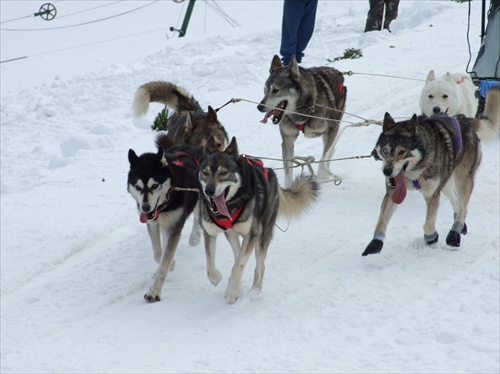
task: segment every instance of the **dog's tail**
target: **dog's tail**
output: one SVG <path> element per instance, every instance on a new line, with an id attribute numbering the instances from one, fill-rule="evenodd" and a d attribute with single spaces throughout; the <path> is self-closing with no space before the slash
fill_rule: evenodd
<path id="1" fill-rule="evenodd" d="M 278 214 L 285 217 L 290 220 L 291 218 L 299 216 L 308 211 L 309 209 L 315 201 L 319 193 L 319 184 L 310 176 L 301 175 L 296 178 L 290 188 L 284 189 L 278 186 L 279 206 L 279 210 Z"/>
<path id="2" fill-rule="evenodd" d="M 500 130 L 500 87 L 494 87 L 488 90 L 485 103 L 485 108 L 483 114 L 476 123 L 476 131 L 480 140 L 483 141 L 490 141 L 495 139 Z"/>
<path id="3" fill-rule="evenodd" d="M 149 108 L 149 102 L 159 102 L 177 111 L 202 111 L 201 107 L 197 100 L 195 100 L 193 96 L 184 89 L 172 83 L 163 81 L 156 81 L 144 84 L 138 88 L 135 94 L 133 105 L 133 110 L 136 117 L 141 116 L 146 114 Z"/>
<path id="4" fill-rule="evenodd" d="M 155 142 L 157 148 L 161 148 L 165 151 L 169 148 L 175 145 L 175 143 L 171 137 L 165 133 L 162 133 L 156 137 Z"/>

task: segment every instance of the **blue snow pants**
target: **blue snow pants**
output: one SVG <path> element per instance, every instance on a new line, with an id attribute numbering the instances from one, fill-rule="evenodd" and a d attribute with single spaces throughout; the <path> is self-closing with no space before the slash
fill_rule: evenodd
<path id="1" fill-rule="evenodd" d="M 295 56 L 298 62 L 301 62 L 305 49 L 313 34 L 318 0 L 284 0 L 281 43 L 280 52 L 284 66 L 290 63 L 291 56 Z"/>

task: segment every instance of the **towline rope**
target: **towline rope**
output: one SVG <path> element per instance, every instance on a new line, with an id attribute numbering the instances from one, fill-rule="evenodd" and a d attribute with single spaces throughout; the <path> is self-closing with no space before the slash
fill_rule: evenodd
<path id="1" fill-rule="evenodd" d="M 290 114 L 294 114 L 299 115 L 305 117 L 319 119 L 329 121 L 342 122 L 346 122 L 352 124 L 348 127 L 354 127 L 372 125 L 370 124 L 382 125 L 381 121 L 366 119 L 362 117 L 348 112 L 343 113 L 363 120 L 363 122 L 355 123 L 350 121 L 333 119 L 311 115 L 296 112 L 278 108 L 274 108 L 272 105 L 262 104 L 263 106 L 273 109 L 279 110 L 285 113 Z M 254 104 L 261 105 L 260 103 L 250 100 L 242 98 L 231 98 L 230 100 L 220 107 L 215 110 L 217 112 L 226 106 L 231 103 L 246 102 Z M 315 106 L 324 108 L 339 112 L 341 112 L 339 109 L 326 106 L 325 105 L 315 104 Z"/>
<path id="2" fill-rule="evenodd" d="M 356 75 L 366 75 L 384 77 L 393 78 L 411 80 L 425 82 L 425 80 L 421 79 L 412 78 L 406 77 L 397 76 L 380 74 L 366 73 L 362 73 L 350 71 L 346 71 L 348 72 L 341 72 L 341 74 L 349 76 Z"/>

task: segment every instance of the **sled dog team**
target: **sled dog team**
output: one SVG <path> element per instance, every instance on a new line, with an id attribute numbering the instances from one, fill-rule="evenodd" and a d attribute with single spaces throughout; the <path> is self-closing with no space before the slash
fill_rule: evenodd
<path id="1" fill-rule="evenodd" d="M 215 287 L 223 279 L 215 264 L 216 238 L 223 232 L 233 251 L 234 262 L 225 292 L 226 303 L 233 304 L 239 299 L 242 276 L 247 262 L 254 251 L 256 260 L 252 290 L 258 294 L 262 289 L 266 257 L 277 217 L 293 218 L 307 212 L 318 196 L 319 188 L 317 179 L 302 174 L 293 179 L 291 160 L 294 155 L 294 142 L 301 133 L 307 137 L 323 137 L 323 149 L 317 175 L 318 180 L 339 180 L 332 172 L 328 161 L 333 155 L 340 122 L 344 113 L 347 95 L 343 75 L 333 67 L 300 68 L 293 57 L 289 65 L 283 66 L 278 56 L 274 56 L 264 88 L 264 96 L 257 109 L 265 114 L 262 123 L 270 119 L 280 128 L 285 176 L 285 186 L 281 187 L 273 170 L 264 166 L 262 161 L 240 153 L 236 138 L 230 140 L 214 109 L 209 106 L 205 112 L 195 98 L 180 86 L 167 82 L 150 82 L 139 87 L 135 94 L 133 106 L 135 116 L 147 114 L 150 102 L 159 102 L 175 110 L 168 120 L 168 131 L 156 137 L 157 152 L 138 155 L 130 148 L 129 155 L 128 191 L 136 201 L 140 222 L 145 223 L 151 240 L 155 260 L 159 265 L 150 288 L 144 297 L 147 302 L 160 301 L 163 285 L 168 273 L 175 265 L 174 256 L 187 218 L 193 213 L 194 219 L 188 244 L 195 246 L 204 237 L 208 279 Z M 475 175 L 481 160 L 480 142 L 496 139 L 500 129 L 500 89 L 491 89 L 488 94 L 484 113 L 476 119 L 475 87 L 468 75 L 455 73 L 436 78 L 434 71 L 430 71 L 421 93 L 419 104 L 423 115 L 414 115 L 408 120 L 395 122 L 389 113 L 385 114 L 381 133 L 372 152 L 374 159 L 382 161 L 382 170 L 385 177 L 386 191 L 372 240 L 363 251 L 362 256 L 379 253 L 382 249 L 388 224 L 398 205 L 404 201 L 408 189 L 420 191 L 425 199 L 427 210 L 424 227 L 424 241 L 428 244 L 436 243 L 439 238 L 435 225 L 441 192 L 450 200 L 454 213 L 453 223 L 446 239 L 447 246 L 460 247 L 461 235 L 467 234 L 466 215 Z"/>

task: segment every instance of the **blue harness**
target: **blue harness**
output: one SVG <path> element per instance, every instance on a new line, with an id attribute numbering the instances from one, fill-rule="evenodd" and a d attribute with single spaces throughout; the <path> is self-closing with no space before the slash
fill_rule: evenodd
<path id="1" fill-rule="evenodd" d="M 456 119 L 456 118 L 443 114 L 440 114 L 430 117 L 430 119 L 435 118 L 437 119 L 445 117 L 446 118 L 450 118 L 451 122 L 452 122 L 453 128 L 452 128 L 455 138 L 457 146 L 457 150 L 455 156 L 456 157 L 461 152 L 462 148 L 462 137 L 460 125 Z M 412 180 L 412 184 L 418 191 L 421 187 L 420 185 L 420 181 L 426 169 L 425 167 L 420 176 L 417 180 Z M 449 127 L 448 122 L 443 121 L 439 121 L 442 123 Z"/>

